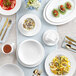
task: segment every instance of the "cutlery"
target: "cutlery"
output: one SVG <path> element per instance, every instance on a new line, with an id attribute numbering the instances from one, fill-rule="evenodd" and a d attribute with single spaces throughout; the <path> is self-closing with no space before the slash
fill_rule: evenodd
<path id="1" fill-rule="evenodd" d="M 8 21 L 8 18 L 7 18 L 0 32 L 0 37 Z"/>
<path id="2" fill-rule="evenodd" d="M 70 41 L 65 40 L 65 42 L 71 45 L 71 44 L 75 46 L 76 46 L 76 44 L 75 44 Z"/>
<path id="3" fill-rule="evenodd" d="M 2 37 L 1 39 L 2 41 L 9 27 L 12 22 L 13 21 L 9 20 L 8 24 Z"/>
<path id="4" fill-rule="evenodd" d="M 66 43 L 66 48 L 69 49 L 71 49 L 76 50 L 76 49 L 71 47 L 71 45 L 67 44 Z"/>
<path id="5" fill-rule="evenodd" d="M 2 18 L 1 16 L 0 21 L 1 23 Z"/>
<path id="6" fill-rule="evenodd" d="M 71 38 L 67 36 L 65 36 L 67 39 L 71 41 L 76 43 L 76 41 Z"/>

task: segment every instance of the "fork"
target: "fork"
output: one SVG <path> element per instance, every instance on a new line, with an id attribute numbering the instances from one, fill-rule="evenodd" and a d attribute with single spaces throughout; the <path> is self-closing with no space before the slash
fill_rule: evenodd
<path id="1" fill-rule="evenodd" d="M 12 22 L 12 20 L 9 20 L 8 24 L 2 37 L 1 40 L 3 40 L 6 33 Z"/>

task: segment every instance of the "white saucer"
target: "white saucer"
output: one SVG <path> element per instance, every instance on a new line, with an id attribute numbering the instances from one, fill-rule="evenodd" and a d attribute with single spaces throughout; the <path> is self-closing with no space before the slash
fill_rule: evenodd
<path id="1" fill-rule="evenodd" d="M 20 67 L 14 64 L 6 64 L 0 67 L 0 76 L 24 76 L 24 73 Z"/>
<path id="2" fill-rule="evenodd" d="M 33 36 L 37 34 L 37 32 L 38 34 L 41 28 L 41 21 L 40 20 L 36 15 L 32 14 L 27 14 L 23 16 L 22 16 L 20 20 L 19 21 L 18 26 L 19 30 L 23 35 L 28 36 Z M 35 22 L 35 28 L 29 31 L 26 31 L 23 27 L 24 20 L 28 18 L 32 18 Z"/>
<path id="3" fill-rule="evenodd" d="M 66 15 L 65 18 L 63 20 L 61 19 L 60 20 L 56 20 L 49 17 L 47 17 L 48 14 L 46 15 L 46 10 L 48 10 L 48 6 L 50 6 L 51 5 L 54 6 L 51 4 L 56 1 L 55 0 L 50 0 L 47 5 L 45 7 L 43 13 L 44 18 L 49 24 L 53 24 L 53 25 L 61 25 L 69 22 L 72 20 L 76 17 L 75 13 L 76 13 L 76 1 L 75 0 L 71 0 L 75 4 L 75 8 L 73 9 L 73 13 L 72 12 L 70 16 L 68 15 L 68 17 Z M 67 0 L 66 0 L 67 1 Z M 50 10 L 49 11 L 50 11 Z M 64 17 L 64 16 L 63 17 Z M 62 18 L 62 17 L 61 17 Z M 61 21 L 60 20 L 61 20 Z M 60 22 L 59 21 L 60 21 Z"/>
<path id="4" fill-rule="evenodd" d="M 44 49 L 40 42 L 36 41 L 37 40 L 29 39 L 31 40 L 26 40 L 21 43 L 18 48 L 17 53 L 17 58 L 18 60 L 23 66 L 28 67 L 34 67 L 40 64 L 42 61 L 44 57 Z"/>
<path id="5" fill-rule="evenodd" d="M 8 11 L 9 10 L 5 10 L 0 7 L 0 14 L 5 15 L 13 15 L 14 14 L 20 9 L 21 5 L 21 0 L 16 0 L 16 5 L 13 9 Z"/>
<path id="6" fill-rule="evenodd" d="M 45 64 L 45 69 L 48 76 L 56 76 L 58 75 L 54 75 L 51 71 L 50 68 L 49 63 L 52 62 L 52 61 L 55 56 L 62 55 L 67 57 L 71 63 L 71 68 L 68 74 L 63 76 L 73 76 L 74 72 L 75 74 L 76 66 L 76 61 L 75 61 L 73 56 L 72 56 L 70 52 L 64 49 L 58 49 L 58 50 L 51 53 L 50 53 L 46 59 Z M 60 74 L 60 76 L 61 76 L 61 75 Z"/>

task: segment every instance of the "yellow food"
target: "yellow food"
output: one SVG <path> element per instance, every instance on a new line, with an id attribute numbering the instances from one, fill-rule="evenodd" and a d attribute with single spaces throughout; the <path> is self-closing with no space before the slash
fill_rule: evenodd
<path id="1" fill-rule="evenodd" d="M 50 64 L 50 68 L 51 72 L 57 75 L 63 75 L 67 74 L 70 70 L 71 65 L 70 62 L 67 57 L 63 56 L 56 56 L 52 61 Z"/>
<path id="2" fill-rule="evenodd" d="M 35 21 L 33 19 L 29 18 L 27 18 L 24 22 L 23 26 L 26 30 L 30 30 L 34 29 L 35 25 Z"/>

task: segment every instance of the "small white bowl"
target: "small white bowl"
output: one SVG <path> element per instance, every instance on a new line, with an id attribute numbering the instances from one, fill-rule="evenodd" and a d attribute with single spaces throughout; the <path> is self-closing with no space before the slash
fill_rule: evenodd
<path id="1" fill-rule="evenodd" d="M 1 49 L 3 54 L 11 54 L 14 50 L 14 43 L 6 43 L 4 44 L 3 44 Z M 5 53 L 3 49 L 5 45 L 10 45 L 11 47 L 11 51 L 9 53 Z"/>
<path id="2" fill-rule="evenodd" d="M 43 40 L 46 45 L 51 46 L 56 45 L 58 43 L 59 39 L 59 33 L 58 35 L 57 31 L 53 30 L 47 30 L 43 35 Z M 51 37 L 50 38 L 50 36 L 51 36 Z M 54 41 L 54 39 L 55 39 L 55 40 Z"/>

